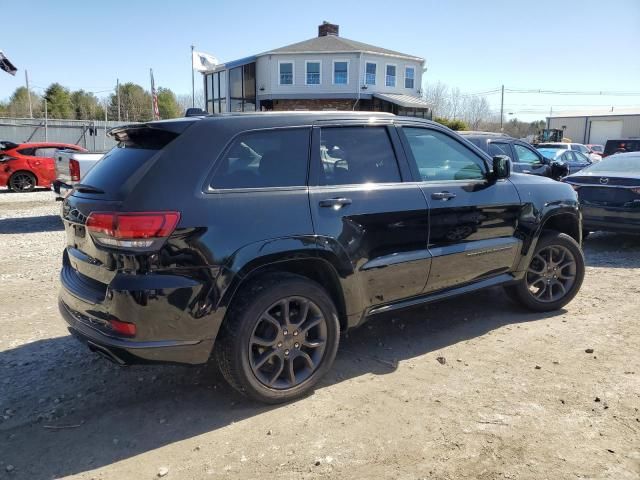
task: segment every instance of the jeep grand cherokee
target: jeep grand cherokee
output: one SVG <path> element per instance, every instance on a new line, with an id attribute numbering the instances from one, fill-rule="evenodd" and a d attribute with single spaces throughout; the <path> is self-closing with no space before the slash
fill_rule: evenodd
<path id="1" fill-rule="evenodd" d="M 379 314 L 499 285 L 530 310 L 545 311 L 561 308 L 577 294 L 584 276 L 580 218 L 576 194 L 571 186 L 542 177 L 511 173 L 507 156 L 491 157 L 457 134 L 433 122 L 378 113 L 356 112 L 297 112 L 206 116 L 123 126 L 111 131 L 119 145 L 104 157 L 63 202 L 62 215 L 68 240 L 63 255 L 59 306 L 71 332 L 96 351 L 120 364 L 151 362 L 206 363 L 213 354 L 227 380 L 242 393 L 264 402 L 284 402 L 310 391 L 333 364 L 341 333 Z"/>

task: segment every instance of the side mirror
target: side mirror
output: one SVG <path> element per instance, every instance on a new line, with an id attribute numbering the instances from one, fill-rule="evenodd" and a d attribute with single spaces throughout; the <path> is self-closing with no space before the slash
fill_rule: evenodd
<path id="1" fill-rule="evenodd" d="M 505 155 L 497 155 L 493 157 L 493 180 L 505 179 L 509 177 L 511 173 L 511 163 L 509 157 Z"/>

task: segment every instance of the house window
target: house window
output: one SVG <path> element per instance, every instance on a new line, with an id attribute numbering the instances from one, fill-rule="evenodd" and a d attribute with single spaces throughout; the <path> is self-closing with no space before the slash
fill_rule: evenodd
<path id="1" fill-rule="evenodd" d="M 229 111 L 233 112 L 256 111 L 256 90 L 255 63 L 250 63 L 229 70 L 229 95 L 230 99 L 229 106 Z"/>
<path id="2" fill-rule="evenodd" d="M 334 61 L 333 65 L 334 69 L 334 74 L 333 83 L 337 85 L 344 85 L 348 84 L 348 61 Z"/>
<path id="3" fill-rule="evenodd" d="M 405 72 L 405 88 L 409 89 L 413 89 L 414 88 L 415 80 L 415 68 L 413 67 L 406 67 Z"/>
<path id="4" fill-rule="evenodd" d="M 321 65 L 319 61 L 306 61 L 306 85 L 319 85 L 321 77 Z"/>
<path id="5" fill-rule="evenodd" d="M 283 62 L 279 64 L 279 85 L 293 85 L 294 81 L 293 68 L 293 63 L 287 62 Z"/>
<path id="6" fill-rule="evenodd" d="M 385 85 L 388 87 L 395 87 L 396 85 L 396 66 L 394 65 L 387 65 L 386 68 L 386 78 Z"/>
<path id="7" fill-rule="evenodd" d="M 375 85 L 376 83 L 377 64 L 368 62 L 366 64 L 365 80 L 365 84 L 370 85 Z"/>
<path id="8" fill-rule="evenodd" d="M 206 75 L 206 105 L 208 113 L 218 113 L 226 111 L 226 71 L 220 71 L 220 72 Z"/>

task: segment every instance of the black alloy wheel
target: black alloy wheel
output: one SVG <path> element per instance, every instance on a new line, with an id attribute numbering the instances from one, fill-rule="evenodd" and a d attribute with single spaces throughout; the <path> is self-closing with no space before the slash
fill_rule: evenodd
<path id="1" fill-rule="evenodd" d="M 290 389 L 300 384 L 309 378 L 318 367 L 324 355 L 327 338 L 327 325 L 325 317 L 319 307 L 311 300 L 303 297 L 293 296 L 280 300 L 266 309 L 260 316 L 249 341 L 249 358 L 252 370 L 257 379 L 266 386 L 278 389 Z"/>
<path id="2" fill-rule="evenodd" d="M 569 235 L 554 231 L 543 232 L 539 239 L 524 278 L 514 285 L 508 286 L 507 291 L 511 297 L 530 310 L 542 312 L 551 311 L 561 308 L 572 300 L 578 292 L 583 282 L 585 271 L 584 255 L 578 243 Z"/>
<path id="3" fill-rule="evenodd" d="M 222 374 L 231 385 L 242 394 L 265 403 L 279 403 L 289 401 L 309 393 L 332 366 L 338 348 L 340 329 L 337 311 L 333 301 L 324 288 L 308 278 L 294 274 L 273 272 L 259 276 L 240 288 L 223 322 L 214 347 L 214 353 Z"/>
<path id="4" fill-rule="evenodd" d="M 563 298 L 571 289 L 576 280 L 577 270 L 576 260 L 572 252 L 566 247 L 559 245 L 551 245 L 536 252 L 535 256 L 532 260 L 527 273 L 526 279 L 530 293 L 539 301 L 547 303 L 557 301 Z"/>
<path id="5" fill-rule="evenodd" d="M 36 183 L 36 179 L 34 175 L 28 172 L 15 172 L 11 177 L 9 181 L 9 186 L 11 190 L 18 193 L 25 192 L 29 192 L 35 189 Z"/>

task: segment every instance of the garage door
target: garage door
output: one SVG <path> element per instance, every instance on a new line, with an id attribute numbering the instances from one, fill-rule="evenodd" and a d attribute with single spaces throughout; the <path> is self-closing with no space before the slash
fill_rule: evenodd
<path id="1" fill-rule="evenodd" d="M 593 120 L 591 124 L 589 139 L 588 143 L 605 145 L 606 140 L 622 138 L 623 120 L 613 120 L 609 121 L 605 120 Z"/>

